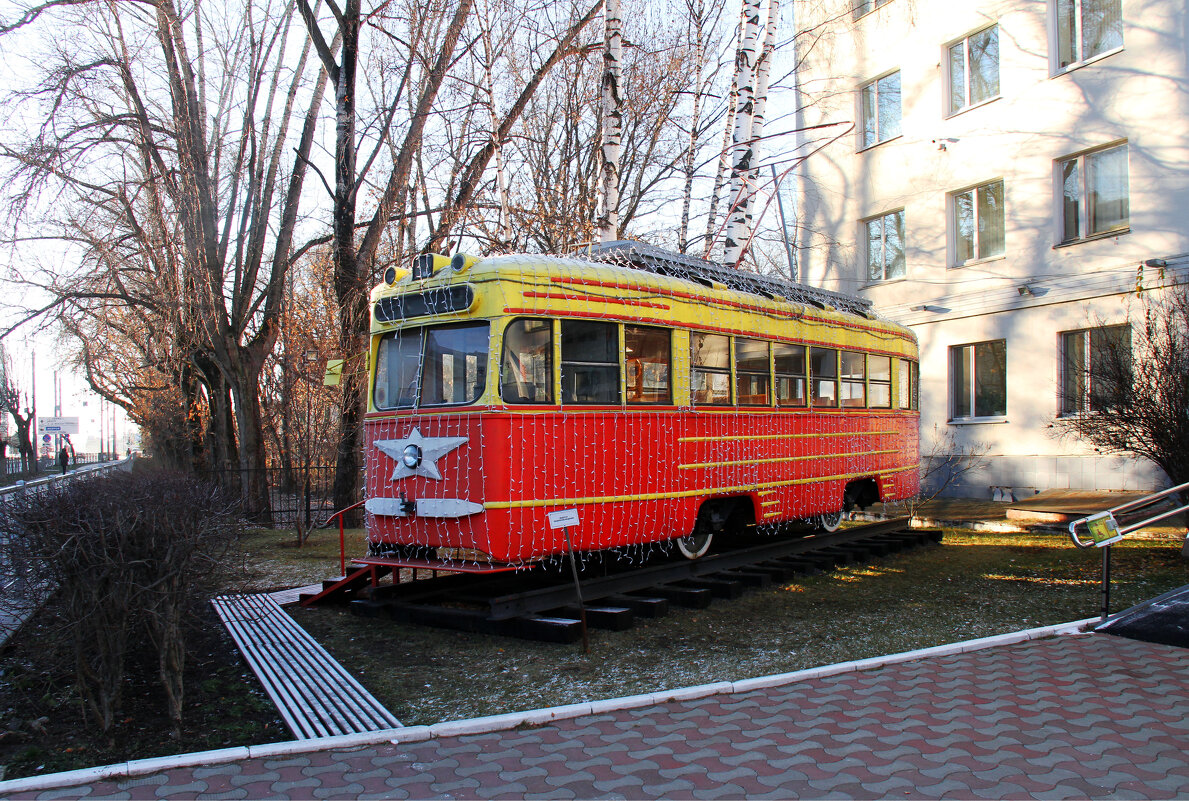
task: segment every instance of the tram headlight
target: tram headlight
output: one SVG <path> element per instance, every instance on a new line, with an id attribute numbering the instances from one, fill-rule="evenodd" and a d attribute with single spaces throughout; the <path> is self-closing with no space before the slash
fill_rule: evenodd
<path id="1" fill-rule="evenodd" d="M 423 456 L 421 448 L 415 444 L 409 444 L 403 450 L 401 460 L 405 467 L 412 470 L 420 466 Z"/>

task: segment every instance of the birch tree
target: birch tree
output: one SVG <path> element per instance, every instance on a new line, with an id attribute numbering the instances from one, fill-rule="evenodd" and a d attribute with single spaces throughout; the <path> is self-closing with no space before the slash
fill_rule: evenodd
<path id="1" fill-rule="evenodd" d="M 622 100 L 620 93 L 622 50 L 622 38 L 619 0 L 606 0 L 604 16 L 604 40 L 601 108 L 602 116 L 602 130 L 600 146 L 600 187 L 597 225 L 600 242 L 608 242 L 618 239 L 619 223 L 619 190 L 622 123 Z"/>
<path id="2" fill-rule="evenodd" d="M 724 261 L 727 265 L 737 267 L 743 256 L 745 246 L 751 232 L 751 213 L 747 199 L 750 192 L 748 183 L 752 165 L 752 119 L 756 94 L 755 87 L 755 53 L 759 26 L 760 0 L 744 0 L 743 21 L 743 32 L 737 58 L 735 83 L 738 87 L 738 98 L 733 130 L 731 180 L 728 196 L 731 204 L 727 211 L 729 220 L 725 238 Z"/>

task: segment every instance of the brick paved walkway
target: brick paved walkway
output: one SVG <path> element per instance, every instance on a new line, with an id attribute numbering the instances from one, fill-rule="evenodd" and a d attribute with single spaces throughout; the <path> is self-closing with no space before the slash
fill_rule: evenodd
<path id="1" fill-rule="evenodd" d="M 1189 650 L 1102 635 L 1066 636 L 908 662 L 761 689 L 560 720 L 541 726 L 410 742 L 243 760 L 197 768 L 178 768 L 135 778 L 12 796 L 16 798 L 579 798 L 1086 798 L 1166 798 L 1189 796 Z"/>

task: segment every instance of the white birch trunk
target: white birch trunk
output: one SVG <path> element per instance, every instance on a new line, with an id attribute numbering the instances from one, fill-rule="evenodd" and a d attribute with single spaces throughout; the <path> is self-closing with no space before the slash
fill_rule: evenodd
<path id="1" fill-rule="evenodd" d="M 604 71 L 602 81 L 602 133 L 600 147 L 600 180 L 599 205 L 596 221 L 600 243 L 618 239 L 619 172 L 622 126 L 622 103 L 619 90 L 620 84 L 622 44 L 619 0 L 606 0 L 604 8 L 605 31 L 604 44 Z"/>
<path id="2" fill-rule="evenodd" d="M 730 91 L 721 147 L 709 207 L 703 253 L 703 258 L 710 259 L 717 236 L 717 209 L 726 175 L 730 163 L 731 145 L 738 106 L 738 68 L 733 77 Z M 741 6 L 739 26 L 740 38 L 736 55 L 736 65 L 738 65 L 743 49 L 743 32 L 746 26 L 747 5 L 745 1 Z"/>
<path id="3" fill-rule="evenodd" d="M 736 79 L 739 91 L 733 138 L 731 183 L 728 195 L 731 205 L 728 211 L 729 219 L 724 250 L 724 261 L 728 266 L 737 267 L 743 256 L 746 243 L 750 235 L 750 222 L 749 207 L 746 200 L 750 190 L 748 186 L 752 162 L 751 125 L 754 111 L 756 46 L 758 38 L 760 0 L 744 0 L 744 30 L 736 66 Z"/>
<path id="4" fill-rule="evenodd" d="M 753 107 L 749 145 L 750 154 L 748 158 L 751 167 L 746 183 L 748 189 L 744 200 L 745 212 L 742 217 L 746 222 L 746 229 L 740 231 L 741 241 L 741 257 L 749 249 L 754 233 L 755 202 L 756 196 L 755 190 L 759 183 L 759 164 L 765 121 L 766 104 L 768 97 L 770 75 L 776 39 L 779 16 L 780 0 L 769 0 L 765 37 L 756 68 L 755 95 Z"/>

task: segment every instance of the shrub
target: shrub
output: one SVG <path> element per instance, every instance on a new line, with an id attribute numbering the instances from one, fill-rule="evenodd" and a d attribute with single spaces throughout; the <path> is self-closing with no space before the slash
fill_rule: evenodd
<path id="1" fill-rule="evenodd" d="M 117 474 L 57 485 L 38 494 L 13 499 L 3 508 L 3 525 L 12 538 L 14 562 L 30 575 L 54 588 L 52 604 L 63 627 L 63 645 L 68 646 L 77 690 L 93 723 L 106 733 L 116 719 L 130 651 L 149 646 L 156 652 L 157 670 L 175 735 L 181 732 L 186 629 L 196 605 L 206 602 L 207 579 L 240 529 L 235 506 L 216 486 L 179 474 L 138 472 Z"/>

